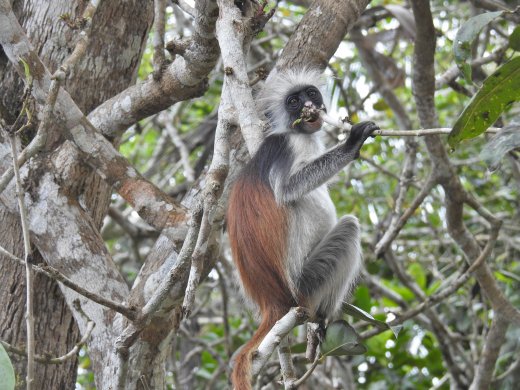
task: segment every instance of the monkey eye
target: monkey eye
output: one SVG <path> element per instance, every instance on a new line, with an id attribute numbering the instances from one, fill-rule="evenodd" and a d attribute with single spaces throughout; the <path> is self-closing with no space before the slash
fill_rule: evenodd
<path id="1" fill-rule="evenodd" d="M 316 97 L 318 92 L 315 88 L 308 88 L 306 92 L 309 97 L 312 98 Z"/>
<path id="2" fill-rule="evenodd" d="M 296 109 L 299 107 L 300 103 L 300 99 L 295 95 L 292 95 L 287 98 L 286 103 L 289 109 Z"/>

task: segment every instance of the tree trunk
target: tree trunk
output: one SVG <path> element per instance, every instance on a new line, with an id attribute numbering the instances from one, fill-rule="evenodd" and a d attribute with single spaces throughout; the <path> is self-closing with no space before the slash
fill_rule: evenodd
<path id="1" fill-rule="evenodd" d="M 34 282 L 34 292 L 36 353 L 40 355 L 47 354 L 58 356 L 65 354 L 77 341 L 79 337 L 79 332 L 71 313 L 66 304 L 56 282 L 44 276 L 36 275 Z M 25 281 L 25 267 L 14 264 L 10 259 L 0 256 L 0 324 L 0 338 L 16 346 L 24 346 L 26 342 L 25 307 L 26 286 Z M 43 380 L 51 389 L 71 389 L 75 386 L 77 366 L 77 358 L 73 358 L 60 365 L 35 364 L 35 377 L 38 381 Z M 2 211 L 0 215 L 1 224 L 0 228 L 1 246 L 22 258 L 23 247 L 19 217 Z M 26 358 L 12 353 L 11 357 L 17 377 L 17 389 L 25 389 L 26 363 Z"/>
<path id="2" fill-rule="evenodd" d="M 115 1 L 101 2 L 93 17 L 89 44 L 85 55 L 67 81 L 65 87 L 86 114 L 108 98 L 116 94 L 135 81 L 139 62 L 153 17 L 153 2 L 136 0 L 123 3 Z M 87 2 L 80 0 L 70 2 L 63 0 L 50 2 L 41 0 L 13 1 L 12 7 L 20 22 L 45 63 L 53 73 L 74 49 L 77 33 L 60 20 L 60 15 L 69 14 L 73 19 L 81 17 Z M 35 296 L 36 350 L 38 354 L 48 353 L 53 356 L 59 356 L 72 348 L 79 338 L 79 332 L 71 313 L 57 284 L 45 277 L 36 276 L 34 286 Z M 0 257 L 0 337 L 16 346 L 23 346 L 25 342 L 25 283 L 24 268 L 1 256 Z M 75 182 L 60 183 L 60 192 L 68 194 L 71 201 L 79 207 L 77 199 L 82 199 L 81 205 L 89 215 L 96 227 L 100 227 L 110 202 L 110 187 L 78 160 L 66 162 L 72 164 L 67 170 L 80 172 L 81 179 Z M 10 125 L 20 111 L 23 85 L 0 48 L 0 116 Z M 0 245 L 23 258 L 23 246 L 19 217 L 9 212 L 11 199 L 5 199 L 13 193 L 7 190 L 0 198 Z M 68 389 L 74 387 L 78 359 L 74 358 L 59 366 L 36 364 L 35 383 L 45 383 L 45 389 Z M 0 137 L 0 175 L 10 164 L 9 141 Z M 22 382 L 25 377 L 26 359 L 11 355 L 17 376 Z M 57 148 L 63 140 L 57 138 L 54 142 Z M 19 385 L 24 388 L 24 381 Z M 44 214 L 46 210 L 38 210 Z"/>

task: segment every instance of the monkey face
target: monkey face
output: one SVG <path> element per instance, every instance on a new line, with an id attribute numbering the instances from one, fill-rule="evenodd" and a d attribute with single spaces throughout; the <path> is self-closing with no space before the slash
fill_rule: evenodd
<path id="1" fill-rule="evenodd" d="M 285 99 L 285 109 L 289 116 L 289 127 L 299 132 L 309 134 L 316 132 L 321 128 L 323 121 L 320 115 L 320 111 L 324 109 L 322 96 L 317 88 L 311 85 L 308 85 L 301 88 L 291 91 Z"/>

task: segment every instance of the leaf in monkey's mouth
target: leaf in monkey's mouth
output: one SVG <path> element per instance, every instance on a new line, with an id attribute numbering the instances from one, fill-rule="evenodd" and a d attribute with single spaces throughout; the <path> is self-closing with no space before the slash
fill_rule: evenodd
<path id="1" fill-rule="evenodd" d="M 319 124 L 319 127 L 321 127 L 322 121 L 320 114 L 321 108 L 314 107 L 304 107 L 301 112 L 300 117 L 293 122 L 291 126 L 293 129 L 299 124 L 303 122 L 310 125 L 314 125 Z"/>

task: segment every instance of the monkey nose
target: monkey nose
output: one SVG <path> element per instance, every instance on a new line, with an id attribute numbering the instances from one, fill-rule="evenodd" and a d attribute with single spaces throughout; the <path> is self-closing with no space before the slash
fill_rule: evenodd
<path id="1" fill-rule="evenodd" d="M 304 104 L 305 107 L 307 107 L 311 108 L 315 105 L 310 101 L 306 101 Z"/>

